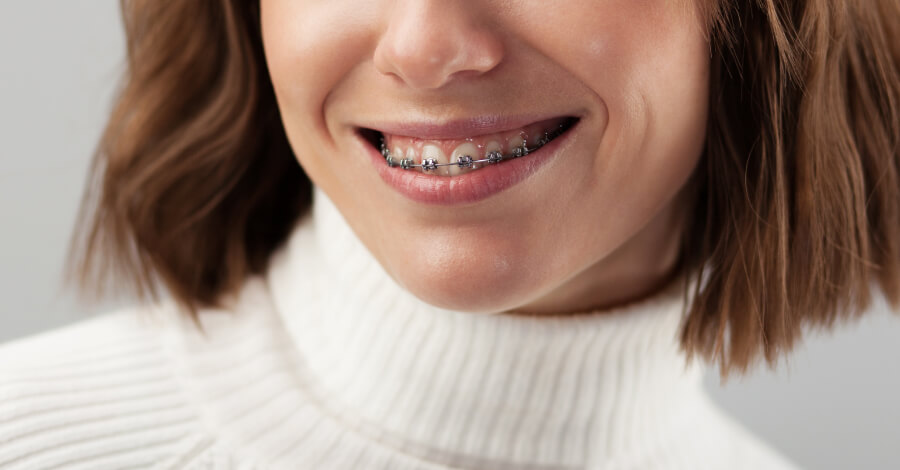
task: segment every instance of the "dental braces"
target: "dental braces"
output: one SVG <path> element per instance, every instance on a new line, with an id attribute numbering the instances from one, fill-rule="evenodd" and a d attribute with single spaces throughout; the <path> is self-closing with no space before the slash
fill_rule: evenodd
<path id="1" fill-rule="evenodd" d="M 435 171 L 438 167 L 451 166 L 457 166 L 461 168 L 472 168 L 474 164 L 483 163 L 493 164 L 512 159 L 523 157 L 547 144 L 551 140 L 562 134 L 565 130 L 565 126 L 561 123 L 556 129 L 544 133 L 534 147 L 529 147 L 526 141 L 520 146 L 513 149 L 510 154 L 505 155 L 498 151 L 489 152 L 485 158 L 477 160 L 468 155 L 460 156 L 457 162 L 443 163 L 437 163 L 436 158 L 427 158 L 417 165 L 412 158 L 402 158 L 397 162 L 387 147 L 383 135 L 380 141 L 380 151 L 389 167 L 399 167 L 405 170 L 420 168 L 424 171 Z"/>

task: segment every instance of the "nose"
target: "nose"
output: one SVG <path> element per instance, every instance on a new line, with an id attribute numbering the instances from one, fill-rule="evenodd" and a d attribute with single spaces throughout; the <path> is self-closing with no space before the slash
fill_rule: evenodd
<path id="1" fill-rule="evenodd" d="M 483 15 L 474 8 L 464 8 L 481 2 L 465 2 L 450 0 L 397 0 L 388 20 L 386 29 L 379 38 L 374 54 L 374 64 L 378 71 L 386 75 L 393 75 L 410 87 L 420 89 L 435 89 L 443 86 L 452 80 L 467 76 L 478 76 L 493 69 L 502 61 L 504 49 L 499 32 L 491 30 Z"/>

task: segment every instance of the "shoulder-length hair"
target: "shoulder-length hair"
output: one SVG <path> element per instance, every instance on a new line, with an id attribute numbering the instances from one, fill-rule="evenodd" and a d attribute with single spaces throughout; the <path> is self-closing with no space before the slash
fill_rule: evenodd
<path id="1" fill-rule="evenodd" d="M 707 144 L 691 184 L 695 191 L 693 215 L 684 235 L 685 272 L 697 280 L 679 338 L 686 353 L 719 362 L 723 380 L 732 369 L 743 372 L 760 356 L 771 366 L 800 338 L 804 324 L 831 327 L 836 319 L 856 317 L 870 307 L 872 284 L 877 284 L 895 309 L 900 302 L 900 3 L 895 0 L 701 0 L 710 38 L 711 80 Z M 294 158 L 279 117 L 262 50 L 258 1 L 232 0 L 121 0 L 127 39 L 127 73 L 96 153 L 66 269 L 83 291 L 101 295 L 107 279 L 123 280 L 141 298 L 158 298 L 160 283 L 195 321 L 198 308 L 220 306 L 223 295 L 235 292 L 249 275 L 263 273 L 272 252 L 284 242 L 297 220 L 310 208 L 312 183 Z"/>

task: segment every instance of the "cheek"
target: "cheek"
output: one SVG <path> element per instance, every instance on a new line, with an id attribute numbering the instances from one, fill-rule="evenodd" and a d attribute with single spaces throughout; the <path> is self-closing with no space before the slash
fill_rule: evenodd
<path id="1" fill-rule="evenodd" d="M 530 43 L 567 73 L 577 77 L 605 108 L 608 115 L 608 123 L 603 135 L 603 145 L 607 156 L 630 155 L 647 150 L 647 145 L 684 136 L 694 136 L 705 127 L 708 86 L 708 46 L 702 30 L 699 12 L 688 8 L 686 2 L 667 0 L 609 0 L 601 2 L 579 2 L 580 8 L 553 9 L 544 17 L 534 20 L 519 31 L 528 37 Z"/>
<path id="2" fill-rule="evenodd" d="M 353 67 L 361 62 L 361 58 L 366 52 L 367 25 L 371 24 L 371 12 L 348 0 L 330 0 L 326 2 L 315 2 L 284 0 L 261 0 L 261 18 L 262 38 L 268 70 L 283 119 L 288 129 L 310 131 L 324 128 L 323 104 L 329 93 Z M 365 5 L 373 2 L 360 2 Z"/>
<path id="3" fill-rule="evenodd" d="M 663 37 L 653 40 L 653 49 L 643 48 L 640 53 L 641 61 L 635 61 L 634 70 L 635 89 L 644 105 L 646 114 L 640 153 L 639 170 L 654 178 L 663 190 L 675 184 L 681 184 L 696 164 L 705 143 L 709 98 L 709 47 L 699 26 L 692 22 L 679 28 L 670 28 Z"/>
<path id="4" fill-rule="evenodd" d="M 599 139 L 592 172 L 580 188 L 591 195 L 585 205 L 585 214 L 602 214 L 604 219 L 617 220 L 619 232 L 603 231 L 603 237 L 624 237 L 662 208 L 685 183 L 696 165 L 704 145 L 707 115 L 709 52 L 698 17 L 680 3 L 667 0 L 623 1 L 594 2 L 589 10 L 558 9 L 543 20 L 529 25 L 529 41 L 546 56 L 583 82 L 607 112 L 607 122 Z"/>

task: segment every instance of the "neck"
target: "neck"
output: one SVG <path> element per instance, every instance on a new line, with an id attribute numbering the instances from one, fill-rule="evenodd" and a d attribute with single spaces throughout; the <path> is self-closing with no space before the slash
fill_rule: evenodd
<path id="1" fill-rule="evenodd" d="M 585 311 L 578 315 L 550 316 L 463 313 L 437 308 L 423 302 L 398 286 L 365 248 L 326 195 L 316 187 L 311 218 L 298 226 L 285 249 L 275 257 L 268 277 L 276 309 L 281 316 L 302 360 L 304 379 L 317 400 L 338 419 L 385 444 L 429 460 L 471 468 L 560 468 L 585 465 L 662 442 L 685 424 L 701 393 L 701 364 L 687 364 L 676 342 L 683 304 L 683 283 L 674 280 L 652 297 L 610 310 Z"/>

